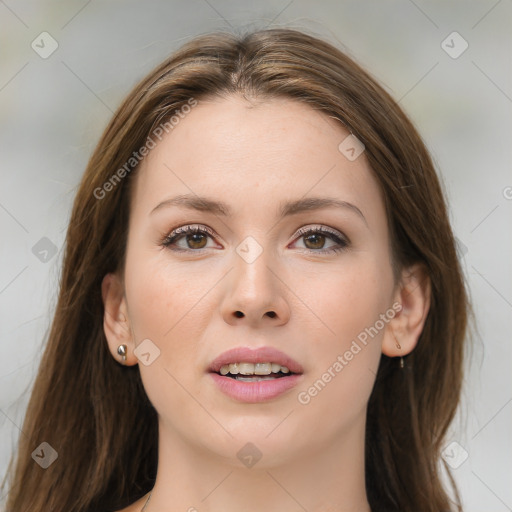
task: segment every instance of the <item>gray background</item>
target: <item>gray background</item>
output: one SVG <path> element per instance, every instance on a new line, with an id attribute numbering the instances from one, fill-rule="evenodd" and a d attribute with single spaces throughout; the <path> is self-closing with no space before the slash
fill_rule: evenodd
<path id="1" fill-rule="evenodd" d="M 512 1 L 432 2 L 418 0 L 341 2 L 192 0 L 188 2 L 140 1 L 31 1 L 0 0 L 0 357 L 0 478 L 21 431 L 20 427 L 55 303 L 64 237 L 72 201 L 89 156 L 113 111 L 136 82 L 182 43 L 199 34 L 214 30 L 251 29 L 282 26 L 308 30 L 345 50 L 379 79 L 415 122 L 432 154 L 447 193 L 452 223 L 460 245 L 460 255 L 479 324 L 471 362 L 468 366 L 462 406 L 447 441 L 446 458 L 457 467 L 454 472 L 467 512 L 502 512 L 512 510 L 511 459 L 512 388 L 510 378 L 512 352 L 510 340 L 512 293 L 510 269 L 512 238 L 510 224 L 512 205 L 511 140 L 512 85 L 511 81 Z M 59 43 L 56 52 L 43 59 L 30 45 L 45 30 Z M 463 40 L 446 37 L 456 30 L 470 46 L 456 59 L 452 55 L 462 48 Z"/>

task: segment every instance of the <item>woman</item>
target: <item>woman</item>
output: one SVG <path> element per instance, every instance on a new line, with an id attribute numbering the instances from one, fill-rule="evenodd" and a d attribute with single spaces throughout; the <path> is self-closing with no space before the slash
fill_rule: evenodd
<path id="1" fill-rule="evenodd" d="M 274 28 L 239 37 L 221 32 L 198 37 L 182 47 L 134 88 L 109 124 L 89 162 L 76 197 L 68 229 L 60 293 L 51 331 L 29 404 L 10 483 L 7 511 L 250 511 L 270 510 L 432 512 L 462 510 L 454 481 L 455 503 L 440 480 L 441 450 L 460 399 L 468 301 L 442 191 L 430 157 L 418 133 L 397 104 L 369 74 L 332 45 L 296 30 Z"/>

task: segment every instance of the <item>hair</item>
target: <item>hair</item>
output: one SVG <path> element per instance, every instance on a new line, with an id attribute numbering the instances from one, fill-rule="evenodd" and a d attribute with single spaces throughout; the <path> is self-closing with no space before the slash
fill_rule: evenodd
<path id="1" fill-rule="evenodd" d="M 422 333 L 403 370 L 397 368 L 398 359 L 382 355 L 376 380 L 368 403 L 365 444 L 366 492 L 373 511 L 432 512 L 462 510 L 456 484 L 443 460 L 455 497 L 454 502 L 442 483 L 441 449 L 460 400 L 463 379 L 466 330 L 471 309 L 442 190 L 429 152 L 410 120 L 378 81 L 342 51 L 315 36 L 294 29 L 278 28 L 238 35 L 222 32 L 201 35 L 185 44 L 141 80 L 127 96 L 104 131 L 88 163 L 73 205 L 64 248 L 59 296 L 53 320 L 25 416 L 16 456 L 11 458 L 8 470 L 10 485 L 6 512 L 60 512 L 113 511 L 127 506 L 151 490 L 155 482 L 158 458 L 158 417 L 144 390 L 138 366 L 121 366 L 110 354 L 103 328 L 104 307 L 101 294 L 101 282 L 106 273 L 123 272 L 130 210 L 129 186 L 139 166 L 125 167 L 135 153 L 148 142 L 153 131 L 193 99 L 225 98 L 232 94 L 263 101 L 278 98 L 293 99 L 338 120 L 365 145 L 365 155 L 383 194 L 389 227 L 394 276 L 413 263 L 423 263 L 431 283 L 431 302 Z M 58 460 L 45 470 L 34 463 L 30 454 L 45 440 L 58 452 Z"/>

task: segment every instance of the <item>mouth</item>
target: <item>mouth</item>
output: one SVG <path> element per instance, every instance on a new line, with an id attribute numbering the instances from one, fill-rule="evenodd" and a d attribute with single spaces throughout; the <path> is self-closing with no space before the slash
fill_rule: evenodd
<path id="1" fill-rule="evenodd" d="M 226 352 L 213 361 L 208 370 L 220 391 L 239 402 L 254 403 L 266 401 L 277 397 L 298 384 L 302 379 L 303 370 L 302 366 L 289 356 L 271 347 L 264 347 L 254 350 L 243 346 Z"/>

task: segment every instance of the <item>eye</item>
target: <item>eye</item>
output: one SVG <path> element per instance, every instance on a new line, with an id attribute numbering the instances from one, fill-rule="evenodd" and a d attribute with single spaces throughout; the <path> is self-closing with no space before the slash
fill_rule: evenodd
<path id="1" fill-rule="evenodd" d="M 184 247 L 172 248 L 172 250 L 180 252 L 181 251 L 186 251 L 200 249 L 204 249 L 206 246 L 208 236 L 213 237 L 214 235 L 213 231 L 205 226 L 195 225 L 187 225 L 173 230 L 162 242 L 162 246 L 169 247 L 175 244 L 183 238 L 188 247 Z"/>
<path id="2" fill-rule="evenodd" d="M 304 240 L 304 244 L 309 251 L 322 254 L 327 253 L 334 253 L 346 250 L 350 243 L 346 237 L 342 233 L 323 226 L 312 226 L 308 227 L 302 228 L 295 234 Z M 326 239 L 333 241 L 335 245 L 324 249 Z"/>

